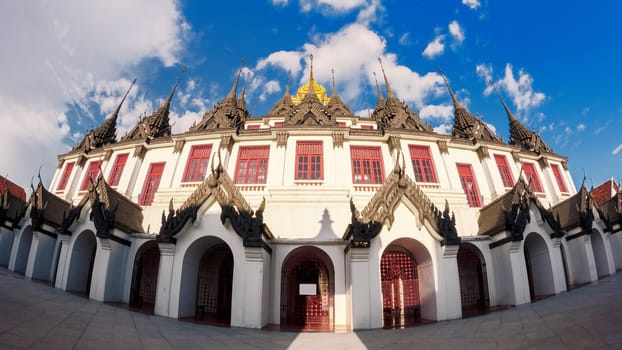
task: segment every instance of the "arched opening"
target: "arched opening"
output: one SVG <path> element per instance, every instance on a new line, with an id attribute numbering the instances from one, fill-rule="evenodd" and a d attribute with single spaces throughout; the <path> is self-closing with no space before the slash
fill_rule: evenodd
<path id="1" fill-rule="evenodd" d="M 287 255 L 283 263 L 281 274 L 281 314 L 280 325 L 282 329 L 321 331 L 334 331 L 334 268 L 330 257 L 318 247 L 304 246 L 295 249 Z"/>
<path id="2" fill-rule="evenodd" d="M 434 276 L 432 260 L 426 248 L 420 242 L 410 239 L 398 239 L 387 247 L 383 253 L 380 264 L 381 285 L 383 308 L 383 323 L 385 328 L 399 328 L 420 323 L 426 319 L 436 319 Z M 420 283 L 423 279 L 427 283 Z"/>
<path id="3" fill-rule="evenodd" d="M 2 230 L 0 238 L 0 266 L 8 267 L 9 262 L 15 235 L 14 232 Z"/>
<path id="4" fill-rule="evenodd" d="M 184 257 L 179 302 L 179 317 L 203 323 L 222 325 L 231 325 L 232 290 L 233 282 L 234 260 L 232 252 L 228 245 L 223 241 L 214 237 L 203 237 L 194 242 L 188 249 Z"/>
<path id="5" fill-rule="evenodd" d="M 536 301 L 555 294 L 553 272 L 549 251 L 545 241 L 541 236 L 536 233 L 531 233 L 527 235 L 524 244 L 524 252 L 527 271 L 530 296 L 532 301 Z"/>
<path id="6" fill-rule="evenodd" d="M 609 274 L 608 262 L 604 243 L 603 239 L 599 231 L 595 230 L 592 230 L 591 237 L 592 248 L 597 272 L 598 279 L 608 276 Z"/>
<path id="7" fill-rule="evenodd" d="M 130 307 L 138 311 L 149 313 L 154 313 L 154 308 L 156 295 L 160 256 L 160 251 L 157 243 L 153 240 L 145 243 L 141 246 L 136 254 L 133 269 L 132 280 L 130 294 Z"/>
<path id="8" fill-rule="evenodd" d="M 68 272 L 66 290 L 80 294 L 86 295 L 88 297 L 90 293 L 91 284 L 97 245 L 95 234 L 91 231 L 83 231 L 77 238 L 74 243 Z"/>
<path id="9" fill-rule="evenodd" d="M 487 280 L 486 263 L 481 253 L 477 247 L 470 243 L 462 243 L 458 251 L 457 258 L 460 284 L 460 288 L 462 308 L 462 317 L 468 317 L 489 312 L 490 308 L 489 294 Z"/>
<path id="10" fill-rule="evenodd" d="M 18 245 L 16 258 L 14 268 L 14 272 L 21 274 L 25 274 L 26 269 L 31 246 L 33 237 L 33 233 L 31 228 L 29 225 L 22 233 Z"/>

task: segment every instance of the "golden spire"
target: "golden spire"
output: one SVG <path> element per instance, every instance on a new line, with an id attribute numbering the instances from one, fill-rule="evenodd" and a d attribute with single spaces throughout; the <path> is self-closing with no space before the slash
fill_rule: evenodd
<path id="1" fill-rule="evenodd" d="M 291 97 L 292 103 L 296 105 L 302 102 L 305 97 L 310 93 L 314 93 L 318 100 L 325 105 L 329 103 L 330 99 L 327 95 L 326 89 L 315 81 L 313 71 L 313 55 L 310 55 L 310 78 L 308 82 L 298 88 L 296 95 Z"/>
<path id="2" fill-rule="evenodd" d="M 380 64 L 382 72 L 384 77 L 385 83 L 385 87 L 387 91 L 387 99 L 391 98 L 395 98 L 395 97 L 392 91 L 388 80 L 383 66 L 381 58 L 379 56 L 378 60 Z"/>

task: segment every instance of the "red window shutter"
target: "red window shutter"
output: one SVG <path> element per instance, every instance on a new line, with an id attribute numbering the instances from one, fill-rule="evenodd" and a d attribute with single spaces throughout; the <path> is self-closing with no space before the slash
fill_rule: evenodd
<path id="1" fill-rule="evenodd" d="M 540 192 L 540 193 L 544 192 L 544 191 L 537 173 L 534 164 L 530 163 L 523 163 L 523 170 L 528 183 L 530 183 L 531 189 L 535 192 Z"/>
<path id="2" fill-rule="evenodd" d="M 152 204 L 154 198 L 155 192 L 157 192 L 162 175 L 164 169 L 165 163 L 151 163 L 148 171 L 140 198 L 140 205 L 144 206 L 148 206 Z"/>
<path id="3" fill-rule="evenodd" d="M 123 170 L 128 158 L 129 154 L 125 153 L 127 154 L 121 154 L 116 157 L 115 162 L 108 181 L 111 186 L 118 186 Z"/>
<path id="4" fill-rule="evenodd" d="M 295 179 L 300 180 L 319 180 L 323 179 L 323 145 L 322 141 L 298 141 L 296 145 L 296 170 Z"/>
<path id="5" fill-rule="evenodd" d="M 478 188 L 477 183 L 473 174 L 472 168 L 470 164 L 456 164 L 460 179 L 463 190 L 465 192 L 470 207 L 481 207 L 480 195 Z"/>
<path id="6" fill-rule="evenodd" d="M 260 127 L 260 125 L 258 124 L 250 124 L 252 125 L 247 125 L 247 129 L 259 129 Z"/>
<path id="7" fill-rule="evenodd" d="M 361 129 L 373 130 L 373 126 L 371 125 L 361 125 Z"/>
<path id="8" fill-rule="evenodd" d="M 494 155 L 495 160 L 503 183 L 504 187 L 509 188 L 514 187 L 514 182 L 506 157 L 502 155 Z"/>
<path id="9" fill-rule="evenodd" d="M 71 162 L 66 165 L 62 175 L 59 183 L 57 187 L 57 191 L 60 191 L 65 189 L 72 171 L 74 167 L 75 163 L 76 162 Z"/>
<path id="10" fill-rule="evenodd" d="M 269 157 L 270 146 L 248 146 L 244 147 L 240 147 L 236 169 L 235 183 L 242 184 L 265 184 L 267 180 L 268 161 Z"/>
<path id="11" fill-rule="evenodd" d="M 344 122 L 337 122 L 339 128 L 340 127 L 346 127 L 346 123 Z"/>
<path id="12" fill-rule="evenodd" d="M 551 164 L 551 168 L 555 177 L 557 183 L 559 188 L 560 192 L 568 192 L 567 187 L 561 173 L 559 166 L 556 164 Z"/>
<path id="13" fill-rule="evenodd" d="M 283 122 L 275 122 L 274 125 L 275 128 L 278 128 L 283 127 Z"/>
<path id="14" fill-rule="evenodd" d="M 96 181 L 99 174 L 100 170 L 101 161 L 93 161 L 90 163 L 80 189 L 80 191 L 84 191 L 88 190 L 91 183 Z"/>
<path id="15" fill-rule="evenodd" d="M 352 175 L 354 184 L 382 184 L 384 181 L 384 172 L 381 152 L 380 147 L 356 146 L 351 146 Z"/>
<path id="16" fill-rule="evenodd" d="M 427 146 L 409 145 L 409 149 L 415 175 L 415 180 L 418 182 L 429 182 L 434 183 L 438 182 L 435 169 L 433 160 L 431 156 L 430 148 Z"/>
<path id="17" fill-rule="evenodd" d="M 209 145 L 198 145 L 191 148 L 190 154 L 187 162 L 185 171 L 184 173 L 183 182 L 200 182 L 204 181 L 207 173 L 209 160 L 211 155 L 212 145 L 208 144 Z"/>

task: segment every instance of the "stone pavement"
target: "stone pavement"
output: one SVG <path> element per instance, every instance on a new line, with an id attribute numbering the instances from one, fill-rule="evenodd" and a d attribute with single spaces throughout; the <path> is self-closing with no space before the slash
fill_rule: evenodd
<path id="1" fill-rule="evenodd" d="M 304 333 L 269 331 L 208 326 L 137 313 L 70 294 L 41 283 L 26 280 L 0 267 L 0 349 L 26 348 L 45 349 L 253 349 L 317 349 L 328 350 L 351 349 L 537 349 L 622 349 L 622 274 L 541 301 L 472 318 L 442 322 L 400 330 L 375 330 L 346 333 Z"/>

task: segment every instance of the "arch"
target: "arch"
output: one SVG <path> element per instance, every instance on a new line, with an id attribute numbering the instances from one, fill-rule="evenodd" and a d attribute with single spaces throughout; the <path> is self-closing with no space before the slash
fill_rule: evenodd
<path id="1" fill-rule="evenodd" d="M 281 309 L 280 322 L 281 328 L 301 330 L 334 331 L 334 295 L 335 287 L 334 266 L 328 254 L 319 248 L 312 246 L 303 246 L 295 249 L 287 255 L 283 262 L 281 272 Z"/>
<path id="2" fill-rule="evenodd" d="M 97 242 L 94 232 L 87 230 L 80 233 L 74 242 L 71 255 L 67 278 L 66 290 L 69 291 L 75 292 L 89 296 L 97 246 Z"/>
<path id="3" fill-rule="evenodd" d="M 231 320 L 232 291 L 234 263 L 233 253 L 227 243 L 217 237 L 207 236 L 198 239 L 189 246 L 184 256 L 183 262 L 179 301 L 179 318 L 190 318 L 200 322 L 223 325 L 230 325 Z"/>
<path id="4" fill-rule="evenodd" d="M 382 255 L 380 263 L 381 288 L 382 296 L 383 322 L 384 328 L 396 328 L 408 326 L 419 323 L 424 319 L 436 319 L 436 294 L 434 277 L 433 262 L 430 254 L 423 244 L 416 240 L 409 238 L 401 238 L 394 241 L 386 247 Z"/>
<path id="5" fill-rule="evenodd" d="M 594 228 L 591 233 L 591 242 L 596 268 L 597 276 L 599 279 L 605 277 L 609 275 L 609 269 L 607 256 L 606 251 L 605 244 L 600 232 Z"/>
<path id="6" fill-rule="evenodd" d="M 150 240 L 142 245 L 137 251 L 134 262 L 133 269 L 129 303 L 131 307 L 147 313 L 153 313 L 154 309 L 156 295 L 158 274 L 160 259 L 160 250 L 158 245 L 155 240 Z"/>
<path id="7" fill-rule="evenodd" d="M 524 253 L 531 301 L 535 301 L 555 294 L 555 290 L 552 264 L 549 249 L 544 239 L 538 233 L 532 232 L 527 235 L 524 241 Z"/>
<path id="8" fill-rule="evenodd" d="M 17 247 L 16 258 L 14 268 L 14 272 L 21 274 L 25 274 L 31 246 L 33 238 L 33 234 L 32 227 L 28 225 L 22 232 L 19 238 L 18 249 Z"/>
<path id="9" fill-rule="evenodd" d="M 0 266 L 8 267 L 9 263 L 14 240 L 15 236 L 14 232 L 9 230 L 5 230 L 0 228 Z"/>
<path id="10" fill-rule="evenodd" d="M 457 260 L 460 284 L 460 289 L 462 309 L 462 316 L 467 317 L 485 313 L 489 311 L 490 305 L 486 265 L 485 260 L 480 250 L 473 244 L 466 242 L 460 245 L 457 256 Z"/>

